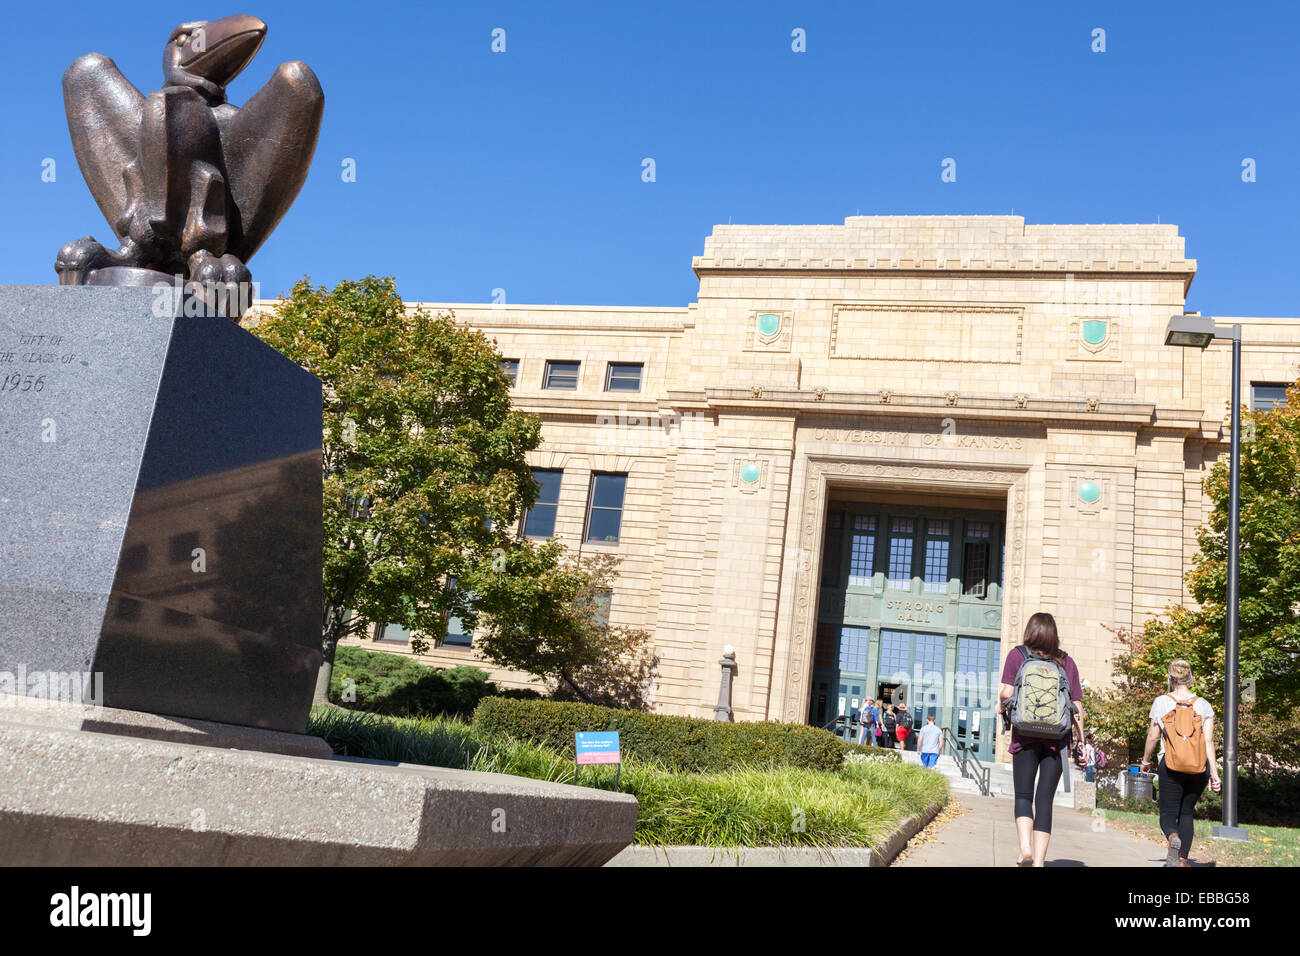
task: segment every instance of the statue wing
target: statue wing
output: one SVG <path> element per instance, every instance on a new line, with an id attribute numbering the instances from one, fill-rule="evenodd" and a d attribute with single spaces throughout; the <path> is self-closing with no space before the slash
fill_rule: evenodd
<path id="1" fill-rule="evenodd" d="M 100 54 L 90 53 L 78 58 L 66 71 L 63 78 L 64 105 L 73 146 L 83 177 L 103 214 L 113 229 L 129 203 L 123 173 L 125 167 L 137 158 L 143 96 L 120 72 L 112 60 Z"/>
<path id="2" fill-rule="evenodd" d="M 233 220 L 228 251 L 246 263 L 283 218 L 305 182 L 316 145 L 322 117 L 324 96 L 313 70 L 299 61 L 282 64 L 264 86 L 239 109 L 219 112 L 219 124 L 229 188 L 238 212 L 237 226 Z"/>

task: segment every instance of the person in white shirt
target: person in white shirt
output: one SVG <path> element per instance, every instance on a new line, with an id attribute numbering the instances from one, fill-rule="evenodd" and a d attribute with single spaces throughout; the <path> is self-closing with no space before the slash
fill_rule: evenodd
<path id="1" fill-rule="evenodd" d="M 1194 808 L 1207 784 L 1218 794 L 1221 786 L 1214 745 L 1214 713 L 1208 702 L 1194 695 L 1190 689 L 1193 679 L 1190 664 L 1184 660 L 1173 660 L 1168 667 L 1168 693 L 1155 698 L 1150 711 L 1150 726 L 1141 767 L 1142 772 L 1149 772 L 1154 748 L 1159 742 L 1160 752 L 1158 767 L 1159 783 L 1160 825 L 1168 840 L 1168 849 L 1165 866 L 1188 866 L 1188 856 L 1194 832 Z M 1165 716 L 1179 706 L 1179 702 L 1190 705 L 1195 715 L 1200 717 L 1205 753 L 1205 768 L 1198 772 L 1179 772 L 1166 767 Z"/>
<path id="2" fill-rule="evenodd" d="M 1084 749 L 1083 747 L 1085 770 L 1085 782 L 1094 782 L 1096 778 L 1096 752 L 1093 735 L 1089 734 L 1085 737 Z"/>
<path id="3" fill-rule="evenodd" d="M 927 718 L 927 724 L 920 730 L 918 746 L 923 767 L 935 767 L 943 747 L 942 732 L 935 722 L 935 716 L 931 713 Z"/>

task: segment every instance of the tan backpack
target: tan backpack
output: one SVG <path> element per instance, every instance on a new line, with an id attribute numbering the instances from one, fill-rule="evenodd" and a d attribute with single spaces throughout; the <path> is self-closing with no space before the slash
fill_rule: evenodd
<path id="1" fill-rule="evenodd" d="M 1169 695 L 1176 705 L 1162 717 L 1161 731 L 1165 741 L 1165 767 L 1171 771 L 1193 774 L 1199 774 L 1206 769 L 1207 757 L 1202 718 L 1195 710 L 1196 697 L 1180 700 Z"/>

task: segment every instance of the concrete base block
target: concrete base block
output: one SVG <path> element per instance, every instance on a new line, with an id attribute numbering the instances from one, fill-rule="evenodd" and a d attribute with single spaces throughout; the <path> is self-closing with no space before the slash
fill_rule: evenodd
<path id="1" fill-rule="evenodd" d="M 131 865 L 312 866 L 389 865 L 602 865 L 632 842 L 638 805 L 633 796 L 503 775 L 338 758 L 322 759 L 210 747 L 22 723 L 0 711 L 0 859 L 10 865 L 97 866 Z"/>
<path id="2" fill-rule="evenodd" d="M 1096 802 L 1097 786 L 1095 782 L 1077 781 L 1074 785 L 1074 808 L 1079 809 L 1096 809 Z"/>
<path id="3" fill-rule="evenodd" d="M 6 693 L 0 693 L 0 720 L 61 729 L 89 731 L 212 747 L 258 751 L 329 759 L 333 754 L 331 747 L 322 738 L 305 735 L 182 717 L 177 717 Z"/>

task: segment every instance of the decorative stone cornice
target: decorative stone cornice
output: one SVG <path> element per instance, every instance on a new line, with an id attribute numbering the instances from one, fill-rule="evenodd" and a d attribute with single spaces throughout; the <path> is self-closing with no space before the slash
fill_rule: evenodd
<path id="1" fill-rule="evenodd" d="M 870 392 L 850 392 L 825 389 L 763 388 L 757 397 L 753 388 L 705 388 L 700 392 L 672 391 L 668 393 L 669 404 L 675 408 L 716 409 L 726 408 L 797 412 L 863 412 L 887 405 L 891 415 L 925 415 L 940 411 L 948 416 L 962 418 L 999 418 L 1048 421 L 1079 420 L 1144 425 L 1152 423 L 1156 410 L 1155 404 L 1103 400 L 1096 396 L 1084 396 L 1076 399 L 1029 397 L 1023 393 L 1011 396 L 971 396 L 951 391 L 927 393 L 894 391 L 887 389 Z"/>

